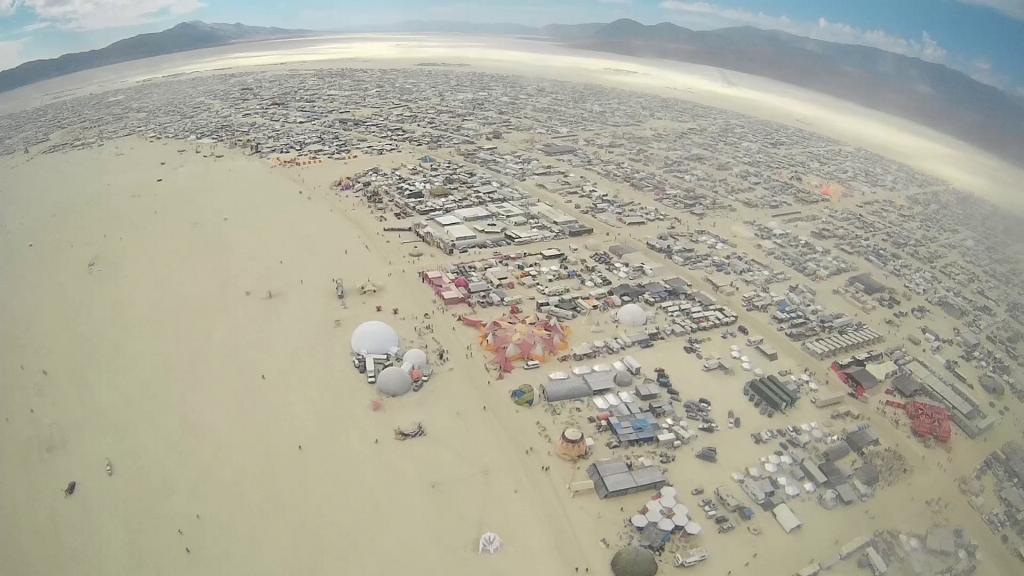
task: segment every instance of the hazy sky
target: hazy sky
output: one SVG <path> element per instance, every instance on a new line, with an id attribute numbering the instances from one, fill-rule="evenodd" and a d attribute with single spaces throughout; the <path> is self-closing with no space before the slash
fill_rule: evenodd
<path id="1" fill-rule="evenodd" d="M 605 21 L 627 16 L 647 23 L 667 21 L 698 29 L 743 25 L 782 30 L 830 41 L 865 44 L 949 65 L 988 83 L 1024 94 L 1024 0 L 717 0 L 706 2 L 675 0 L 376 0 L 47 0 L 0 0 L 0 70 L 28 60 L 99 47 L 132 34 L 157 30 L 187 19 L 345 31 L 379 28 L 410 20 L 451 20 L 477 22 L 511 22 L 535 25 Z"/>

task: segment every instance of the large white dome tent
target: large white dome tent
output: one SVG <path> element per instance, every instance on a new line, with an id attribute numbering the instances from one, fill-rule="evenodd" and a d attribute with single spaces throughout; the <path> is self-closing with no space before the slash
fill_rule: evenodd
<path id="1" fill-rule="evenodd" d="M 647 320 L 647 313 L 641 306 L 635 303 L 630 303 L 621 307 L 617 312 L 616 319 L 620 325 L 635 327 L 643 326 Z"/>
<path id="2" fill-rule="evenodd" d="M 383 394 L 387 396 L 400 396 L 405 394 L 412 390 L 413 382 L 411 376 L 404 370 L 400 367 L 392 366 L 383 370 L 376 379 L 376 388 Z"/>
<path id="3" fill-rule="evenodd" d="M 399 337 L 396 331 L 386 323 L 376 320 L 361 323 L 353 332 L 351 339 L 352 352 L 359 354 L 391 354 L 398 350 L 400 343 Z"/>

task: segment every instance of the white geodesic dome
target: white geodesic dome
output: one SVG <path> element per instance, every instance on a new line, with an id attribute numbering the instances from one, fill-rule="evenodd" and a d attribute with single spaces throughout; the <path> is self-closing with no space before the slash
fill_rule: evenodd
<path id="1" fill-rule="evenodd" d="M 400 341 L 397 332 L 390 326 L 382 321 L 373 320 L 362 323 L 352 332 L 351 345 L 353 353 L 370 354 L 389 354 L 397 349 Z"/>
<path id="2" fill-rule="evenodd" d="M 412 348 L 405 352 L 403 356 L 403 366 L 407 365 L 411 368 L 416 368 L 421 369 L 428 365 L 428 356 L 422 349 Z"/>
<path id="3" fill-rule="evenodd" d="M 400 396 L 409 392 L 412 388 L 413 383 L 409 374 L 401 368 L 396 366 L 392 366 L 385 369 L 377 376 L 376 384 L 377 389 L 383 394 L 390 396 Z"/>
<path id="4" fill-rule="evenodd" d="M 619 324 L 626 326 L 638 327 L 644 325 L 647 320 L 647 313 L 642 307 L 634 303 L 630 303 L 623 306 L 618 310 L 616 318 Z"/>

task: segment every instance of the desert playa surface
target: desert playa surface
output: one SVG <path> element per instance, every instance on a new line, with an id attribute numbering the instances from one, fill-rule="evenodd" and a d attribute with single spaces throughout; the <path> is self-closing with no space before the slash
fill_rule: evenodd
<path id="1" fill-rule="evenodd" d="M 356 209 L 302 179 L 328 178 L 327 171 L 296 176 L 233 153 L 219 159 L 175 151 L 178 145 L 125 141 L 97 150 L 4 164 L 3 279 L 3 468 L 13 471 L 0 510 L 14 524 L 3 545 L 10 574 L 91 573 L 209 574 L 354 573 L 564 573 L 574 565 L 605 563 L 570 522 L 559 483 L 523 452 L 529 445 L 543 446 L 524 420 L 509 413 L 504 388 L 490 388 L 482 364 L 457 356 L 423 392 L 370 409 L 377 394 L 351 367 L 347 341 L 354 325 L 377 315 L 374 306 L 399 307 L 401 316 L 385 318 L 413 342 L 423 313 L 438 315 L 430 293 L 421 289 L 402 249 L 377 235 Z M 332 274 L 357 280 L 363 272 L 382 287 L 377 295 L 340 307 L 333 290 Z M 477 555 L 477 537 L 488 529 L 504 536 L 507 552 L 498 563 Z M 420 443 L 393 441 L 393 427 L 424 420 L 430 435 Z M 466 335 L 450 331 L 436 341 L 452 350 L 464 349 Z M 70 479 L 77 479 L 77 494 L 66 501 L 60 492 Z M 102 462 L 110 457 L 115 473 L 107 478 Z"/>
<path id="2" fill-rule="evenodd" d="M 509 401 L 510 388 L 539 381 L 541 372 L 516 371 L 500 381 L 486 368 L 477 333 L 462 326 L 420 281 L 419 272 L 458 260 L 431 249 L 416 257 L 354 194 L 341 194 L 331 183 L 371 167 L 415 163 L 423 151 L 367 156 L 288 168 L 214 145 L 130 138 L 60 154 L 17 154 L 0 158 L 0 466 L 6 473 L 0 508 L 6 529 L 0 547 L 5 574 L 266 574 L 608 574 L 610 557 L 630 533 L 623 523 L 650 495 L 640 493 L 605 502 L 590 494 L 571 497 L 566 485 L 585 478 L 586 461 L 571 464 L 554 457 L 552 441 L 565 425 L 587 425 L 577 406 L 522 408 Z M 952 478 L 970 471 L 986 453 L 1019 432 L 1019 418 L 986 439 L 937 456 L 887 424 L 885 415 L 864 412 L 888 446 L 898 444 L 909 465 L 898 482 L 857 507 L 826 512 L 810 497 L 794 505 L 807 528 L 796 537 L 782 533 L 769 513 L 758 512 L 752 531 L 704 535 L 713 557 L 692 572 L 699 574 L 789 574 L 877 527 L 923 532 L 936 523 L 956 522 L 982 544 L 982 574 L 1010 574 L 1019 566 L 956 491 Z M 398 330 L 404 346 L 449 353 L 422 391 L 384 400 L 352 366 L 349 339 L 354 327 L 369 319 L 385 320 Z M 691 456 L 699 446 L 684 447 L 669 471 L 685 505 L 698 509 L 690 487 L 712 488 L 765 453 L 744 430 L 729 429 L 713 438 L 724 453 L 717 468 Z M 658 348 L 634 352 L 645 367 L 663 366 L 680 380 L 707 383 L 689 390 L 754 423 L 758 412 L 740 398 L 741 376 L 703 376 L 697 359 Z M 800 370 L 809 364 L 796 346 L 756 320 L 744 323 L 769 336 L 784 358 L 774 367 Z M 495 556 L 478 554 L 478 537 L 489 530 L 501 535 L 504 549 Z M 421 421 L 429 433 L 422 439 L 398 443 L 392 431 Z M 603 242 L 657 234 L 653 227 L 639 232 L 598 228 Z M 789 419 L 803 423 L 827 418 L 806 401 Z M 271 62 L 211 59 L 201 71 Z M 601 337 L 611 327 L 587 323 L 577 336 Z M 333 279 L 342 277 L 351 290 L 343 305 L 335 295 Z M 728 342 L 713 338 L 708 350 L 727 357 Z M 371 280 L 380 290 L 364 296 L 353 288 Z M 993 188 L 1010 172 L 984 171 Z M 864 574 L 850 562 L 828 574 Z M 735 223 L 719 219 L 708 227 L 728 233 Z M 72 479 L 77 485 L 73 497 L 61 493 Z M 613 455 L 598 442 L 594 458 Z M 556 363 L 541 370 L 569 369 Z"/>

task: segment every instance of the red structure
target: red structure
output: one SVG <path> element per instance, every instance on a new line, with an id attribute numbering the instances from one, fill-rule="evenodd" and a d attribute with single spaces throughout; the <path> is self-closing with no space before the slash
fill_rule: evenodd
<path id="1" fill-rule="evenodd" d="M 867 392 L 864 388 L 853 381 L 850 376 L 836 360 L 830 366 L 830 368 L 836 375 L 841 382 L 852 390 L 858 398 L 863 400 L 866 396 Z"/>
<path id="2" fill-rule="evenodd" d="M 521 360 L 534 360 L 542 362 L 568 349 L 569 328 L 563 326 L 554 318 L 542 318 L 535 315 L 519 316 L 521 310 L 514 306 L 510 312 L 498 319 L 487 322 L 462 315 L 459 320 L 465 325 L 476 328 L 481 332 L 480 341 L 483 348 L 493 354 L 494 361 L 503 373 L 513 371 L 513 362 Z"/>
<path id="3" fill-rule="evenodd" d="M 447 305 L 452 305 L 465 303 L 469 295 L 468 284 L 468 280 L 463 277 L 456 278 L 454 281 L 446 273 L 439 271 L 428 271 L 421 273 L 421 281 L 430 286 L 440 300 Z"/>
<path id="4" fill-rule="evenodd" d="M 885 405 L 901 409 L 906 413 L 911 422 L 911 429 L 915 436 L 922 438 L 933 438 L 941 442 L 946 443 L 950 440 L 952 432 L 949 412 L 941 406 L 922 402 L 914 401 L 903 403 L 892 400 L 886 400 Z"/>

